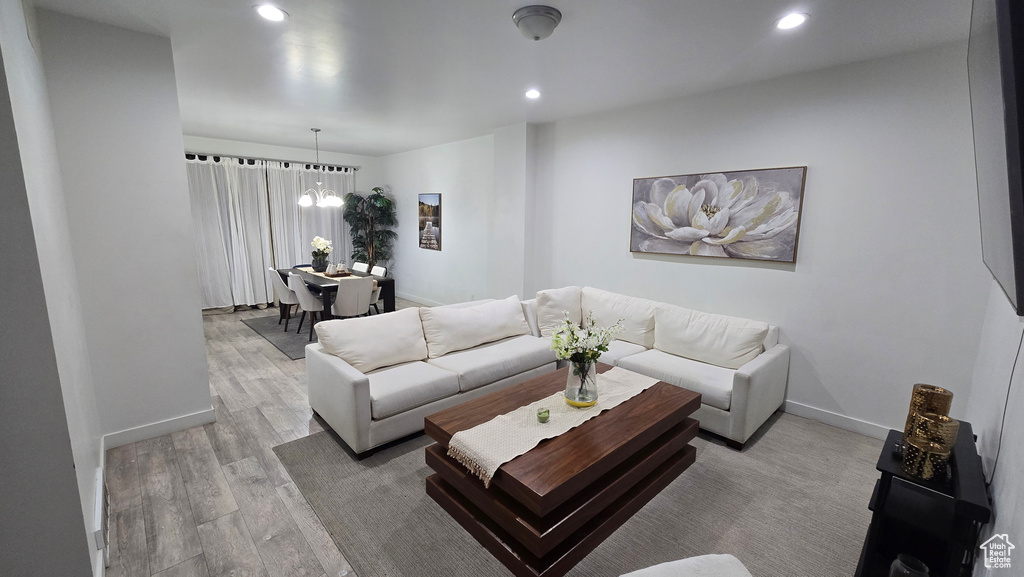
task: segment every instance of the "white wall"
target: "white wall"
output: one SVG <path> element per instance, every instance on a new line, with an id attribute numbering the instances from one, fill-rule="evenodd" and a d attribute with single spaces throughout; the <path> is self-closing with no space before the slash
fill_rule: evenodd
<path id="1" fill-rule="evenodd" d="M 966 416 L 978 438 L 978 447 L 984 463 L 987 477 L 991 481 L 990 492 L 994 505 L 994 521 L 985 527 L 981 539 L 982 543 L 995 534 L 1005 534 L 1019 549 L 1024 541 L 1024 501 L 1021 497 L 1020 481 L 1024 476 L 1024 364 L 1021 340 L 1024 329 L 1024 319 L 1018 316 L 1000 287 L 992 280 L 983 332 L 978 346 L 972 390 L 967 406 Z M 1009 574 L 1005 569 L 985 570 L 983 560 L 980 555 L 974 570 L 977 576 Z M 1015 565 L 1021 560 L 1018 555 Z"/>
<path id="2" fill-rule="evenodd" d="M 523 298 L 532 298 L 525 295 L 524 275 L 525 271 L 526 221 L 528 192 L 532 187 L 531 177 L 533 140 L 536 129 L 533 125 L 519 124 L 498 129 L 494 133 L 494 188 L 490 191 L 480 191 L 488 197 L 489 230 L 487 235 L 488 253 L 487 257 L 489 296 L 500 298 L 515 294 Z"/>
<path id="3" fill-rule="evenodd" d="M 185 135 L 183 136 L 185 150 L 191 152 L 217 154 L 228 156 L 263 158 L 274 160 L 297 161 L 305 160 L 311 162 L 316 158 L 314 149 L 296 148 Z M 341 153 L 324 150 L 321 146 L 320 155 L 321 161 L 327 164 L 359 167 L 356 176 L 356 190 L 361 194 L 367 194 L 371 188 L 382 184 L 379 168 L 380 160 L 376 157 Z"/>
<path id="4" fill-rule="evenodd" d="M 0 326 L 0 367 L 4 367 L 0 397 L 0 497 L 0 575 L 92 575 L 90 555 L 99 560 L 90 535 L 95 514 L 96 471 L 100 462 L 100 442 L 81 312 L 73 275 L 60 272 L 72 269 L 62 188 L 54 166 L 56 154 L 42 68 L 31 42 L 21 1 L 0 0 L 0 175 L 0 266 L 13 273 L 4 291 L 4 321 Z"/>
<path id="5" fill-rule="evenodd" d="M 402 153 L 381 158 L 382 179 L 389 185 L 396 202 L 399 223 L 394 262 L 389 273 L 396 277 L 396 289 L 399 295 L 426 304 L 444 304 L 482 298 L 508 296 L 504 294 L 493 294 L 490 287 L 488 267 L 491 198 L 495 189 L 495 136 L 488 136 Z M 418 197 L 419 193 L 441 193 L 442 210 L 441 233 L 441 252 L 418 248 Z"/>
<path id="6" fill-rule="evenodd" d="M 538 244 L 528 258 L 537 268 L 532 290 L 578 283 L 709 311 L 763 320 L 780 326 L 783 340 L 793 346 L 787 409 L 871 434 L 902 426 L 912 384 L 922 382 L 949 387 L 964 401 L 954 403 L 954 416 L 963 414 L 988 288 L 988 274 L 981 264 L 971 126 L 964 44 L 955 44 L 927 51 L 739 87 L 662 103 L 541 125 L 538 132 L 536 211 L 529 215 Z M 798 165 L 808 167 L 796 266 L 629 253 L 632 178 Z"/>
<path id="7" fill-rule="evenodd" d="M 182 136 L 170 40 L 46 11 L 39 11 L 40 42 L 69 217 L 70 245 L 64 249 L 73 254 L 83 312 L 101 428 L 110 446 L 212 421 L 191 215 L 184 164 Z"/>

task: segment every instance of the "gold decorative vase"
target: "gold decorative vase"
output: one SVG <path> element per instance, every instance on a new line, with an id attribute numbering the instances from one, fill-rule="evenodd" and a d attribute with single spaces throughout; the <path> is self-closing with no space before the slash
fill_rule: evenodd
<path id="1" fill-rule="evenodd" d="M 909 429 L 905 430 L 904 437 L 917 438 L 937 444 L 945 451 L 951 450 L 956 440 L 959 428 L 959 421 L 942 414 L 930 412 L 926 412 L 913 415 L 912 422 Z"/>
<path id="2" fill-rule="evenodd" d="M 950 453 L 949 449 L 945 449 L 937 443 L 914 437 L 908 437 L 903 450 L 902 469 L 907 475 L 924 480 L 930 480 L 937 477 L 941 479 L 945 478 L 946 468 Z"/>
<path id="3" fill-rule="evenodd" d="M 926 413 L 932 413 L 948 416 L 954 393 L 943 388 L 926 384 L 916 384 L 913 389 L 910 405 L 904 431 L 904 437 L 907 437 L 912 426 L 915 414 Z"/>

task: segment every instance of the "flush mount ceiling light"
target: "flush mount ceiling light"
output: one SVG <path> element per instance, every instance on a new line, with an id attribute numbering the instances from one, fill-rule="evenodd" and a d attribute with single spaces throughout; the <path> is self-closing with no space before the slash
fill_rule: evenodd
<path id="1" fill-rule="evenodd" d="M 525 96 L 529 99 L 536 99 L 540 97 L 541 93 L 536 89 L 531 89 L 524 92 Z"/>
<path id="2" fill-rule="evenodd" d="M 549 37 L 560 22 L 562 16 L 560 11 L 552 7 L 539 5 L 531 5 L 516 10 L 513 15 L 513 20 L 524 37 L 537 41 Z"/>
<path id="3" fill-rule="evenodd" d="M 803 24 L 807 20 L 808 15 L 804 13 L 791 13 L 776 21 L 777 28 L 785 30 L 797 27 Z"/>
<path id="4" fill-rule="evenodd" d="M 311 128 L 315 135 L 316 157 L 317 175 L 316 188 L 309 189 L 299 198 L 298 203 L 300 206 L 307 207 L 314 204 L 313 196 L 316 198 L 315 204 L 319 207 L 339 207 L 343 205 L 342 199 L 332 190 L 322 189 L 322 166 L 319 161 L 318 134 L 322 129 L 316 128 Z"/>
<path id="5" fill-rule="evenodd" d="M 266 4 L 253 6 L 260 16 L 268 20 L 276 22 L 282 21 L 287 17 L 287 13 L 280 9 L 272 5 Z"/>

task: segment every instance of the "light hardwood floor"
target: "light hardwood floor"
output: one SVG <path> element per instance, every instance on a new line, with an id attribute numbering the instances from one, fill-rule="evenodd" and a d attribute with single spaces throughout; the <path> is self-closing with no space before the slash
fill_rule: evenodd
<path id="1" fill-rule="evenodd" d="M 355 574 L 272 450 L 273 446 L 323 430 L 326 425 L 312 414 L 305 391 L 305 360 L 292 361 L 243 323 L 242 319 L 279 314 L 274 308 L 203 317 L 210 376 L 210 391 L 217 422 L 106 451 L 106 477 L 110 500 L 109 565 L 107 573 L 110 577 L 351 576 Z M 397 308 L 419 305 L 398 299 Z"/>

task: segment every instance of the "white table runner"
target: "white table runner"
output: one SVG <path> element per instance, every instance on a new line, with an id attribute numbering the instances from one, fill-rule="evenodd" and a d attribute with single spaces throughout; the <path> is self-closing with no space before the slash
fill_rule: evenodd
<path id="1" fill-rule="evenodd" d="M 489 487 L 492 477 L 501 465 L 528 451 L 544 440 L 558 436 L 635 396 L 659 381 L 655 379 L 617 367 L 597 375 L 599 400 L 593 407 L 582 409 L 569 406 L 565 401 L 563 392 L 558 392 L 469 429 L 457 432 L 450 441 L 448 455 L 456 460 L 484 482 L 485 487 Z M 539 407 L 548 407 L 550 415 L 548 423 L 539 423 L 536 412 Z"/>

